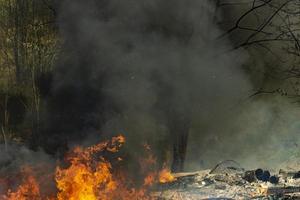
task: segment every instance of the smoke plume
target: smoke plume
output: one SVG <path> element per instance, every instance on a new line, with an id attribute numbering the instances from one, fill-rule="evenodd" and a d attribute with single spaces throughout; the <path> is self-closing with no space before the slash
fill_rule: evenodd
<path id="1" fill-rule="evenodd" d="M 142 142 L 148 142 L 159 149 L 170 145 L 172 134 L 167 127 L 168 119 L 167 113 L 174 112 L 178 117 L 187 116 L 191 119 L 191 126 L 200 128 L 197 133 L 200 147 L 207 141 L 200 139 L 208 134 L 218 136 L 221 132 L 212 133 L 206 130 L 219 125 L 221 130 L 223 125 L 222 121 L 229 121 L 235 117 L 228 115 L 228 111 L 239 105 L 239 102 L 248 96 L 251 89 L 251 85 L 243 69 L 243 63 L 247 57 L 246 53 L 242 51 L 230 51 L 231 45 L 229 40 L 216 40 L 222 32 L 215 23 L 216 15 L 214 6 L 208 1 L 198 1 L 192 0 L 184 1 L 174 0 L 158 1 L 131 0 L 127 1 L 110 0 L 94 1 L 67 0 L 62 3 L 60 18 L 60 25 L 61 35 L 64 41 L 61 58 L 57 67 L 54 83 L 53 98 L 50 102 L 49 120 L 52 139 L 46 141 L 53 145 L 59 140 L 72 141 L 81 140 L 82 137 L 93 138 L 93 133 L 114 134 L 121 132 L 127 135 L 131 147 L 128 151 L 136 151 L 135 147 Z"/>

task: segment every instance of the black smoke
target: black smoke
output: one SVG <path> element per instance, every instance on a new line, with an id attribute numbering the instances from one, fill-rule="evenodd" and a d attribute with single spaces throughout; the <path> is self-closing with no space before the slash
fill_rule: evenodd
<path id="1" fill-rule="evenodd" d="M 140 0 L 85 0 L 64 0 L 59 10 L 59 23 L 61 36 L 63 43 L 60 58 L 56 67 L 53 80 L 53 85 L 48 103 L 48 113 L 46 119 L 46 126 L 42 139 L 47 151 L 52 152 L 65 148 L 71 142 L 79 142 L 96 134 L 107 136 L 121 132 L 128 136 L 130 145 L 129 152 L 135 152 L 137 145 L 143 142 L 150 142 L 161 156 L 167 151 L 178 151 L 172 143 L 178 146 L 186 145 L 191 128 L 196 124 L 203 127 L 214 126 L 220 120 L 229 118 L 224 113 L 235 105 L 249 94 L 251 86 L 242 67 L 243 62 L 246 58 L 245 52 L 239 51 L 228 51 L 232 47 L 228 39 L 219 40 L 215 39 L 223 33 L 216 25 L 216 10 L 209 0 L 198 1 L 194 0 L 181 1 L 177 0 L 152 1 Z M 199 135 L 207 134 L 204 127 Z M 214 116 L 218 116 L 218 121 L 211 121 Z M 173 159 L 184 159 L 184 155 L 178 158 Z"/>

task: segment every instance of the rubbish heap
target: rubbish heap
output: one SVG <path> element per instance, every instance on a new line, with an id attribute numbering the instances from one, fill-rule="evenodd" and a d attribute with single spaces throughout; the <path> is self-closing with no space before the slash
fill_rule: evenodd
<path id="1" fill-rule="evenodd" d="M 158 200 L 187 200 L 222 199 L 296 199 L 300 199 L 300 171 L 287 171 L 281 170 L 273 174 L 269 170 L 262 169 L 246 170 L 242 168 L 235 162 L 230 159 L 219 164 L 211 170 L 204 170 L 191 173 L 182 173 L 174 174 L 175 178 L 175 181 L 160 185 L 153 194 Z"/>

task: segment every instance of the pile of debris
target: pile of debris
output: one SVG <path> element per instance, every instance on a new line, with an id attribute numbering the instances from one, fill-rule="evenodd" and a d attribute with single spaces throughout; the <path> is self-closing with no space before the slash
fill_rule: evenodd
<path id="1" fill-rule="evenodd" d="M 274 175 L 271 175 L 270 171 L 261 169 L 249 170 L 245 170 L 239 166 L 235 161 L 224 161 L 211 170 L 205 170 L 192 173 L 185 173 L 173 174 L 177 180 L 161 185 L 154 194 L 154 196 L 161 200 L 190 200 L 213 199 L 300 199 L 300 171 L 285 171 L 281 170 Z"/>

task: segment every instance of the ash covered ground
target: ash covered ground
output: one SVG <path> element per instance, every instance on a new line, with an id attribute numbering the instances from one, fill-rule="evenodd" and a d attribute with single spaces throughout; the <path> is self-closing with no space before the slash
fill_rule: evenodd
<path id="1" fill-rule="evenodd" d="M 271 171 L 262 169 L 246 170 L 240 167 L 240 165 L 234 161 L 229 160 L 219 163 L 215 168 L 208 170 L 204 170 L 188 173 L 182 173 L 174 174 L 176 180 L 160 186 L 156 192 L 154 192 L 154 196 L 163 200 L 181 200 L 185 199 L 189 200 L 210 199 L 291 199 L 300 199 L 300 172 L 295 169 L 281 169 L 278 171 Z"/>

